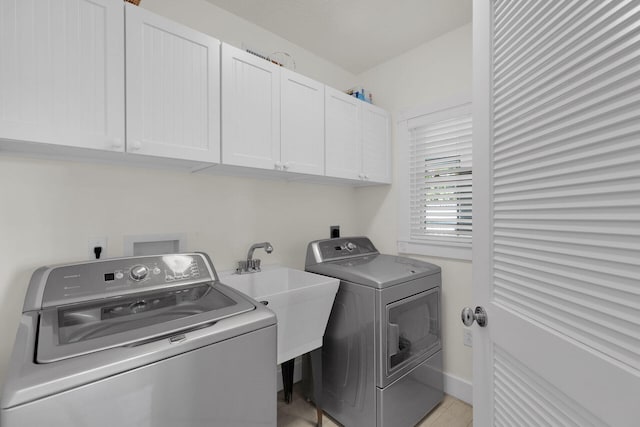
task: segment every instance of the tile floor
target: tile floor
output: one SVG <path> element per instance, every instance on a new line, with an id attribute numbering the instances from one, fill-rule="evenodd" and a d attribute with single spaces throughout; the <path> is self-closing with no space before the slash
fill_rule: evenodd
<path id="1" fill-rule="evenodd" d="M 446 394 L 443 402 L 439 405 L 418 424 L 417 427 L 472 427 L 472 407 L 466 403 L 459 400 Z M 284 402 L 282 391 L 278 395 L 278 400 L 277 423 L 278 427 L 310 427 L 316 425 L 316 411 L 314 406 L 306 401 L 301 395 L 299 384 L 294 385 L 293 400 L 289 405 Z M 337 427 L 340 426 L 324 414 L 323 423 L 323 427 Z"/>

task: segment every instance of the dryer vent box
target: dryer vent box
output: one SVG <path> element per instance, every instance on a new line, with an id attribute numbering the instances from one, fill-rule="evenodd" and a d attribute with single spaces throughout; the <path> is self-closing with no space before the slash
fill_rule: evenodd
<path id="1" fill-rule="evenodd" d="M 157 255 L 177 253 L 186 251 L 186 237 L 182 234 L 172 234 L 170 235 L 155 235 L 133 236 L 126 236 L 124 240 L 124 252 L 125 256 L 136 256 Z"/>

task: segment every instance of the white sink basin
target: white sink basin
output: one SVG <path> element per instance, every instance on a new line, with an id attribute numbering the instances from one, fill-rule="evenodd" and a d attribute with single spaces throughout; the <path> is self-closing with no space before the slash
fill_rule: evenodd
<path id="1" fill-rule="evenodd" d="M 322 340 L 328 319 L 338 287 L 339 280 L 311 273 L 279 266 L 265 266 L 261 272 L 241 275 L 226 272 L 220 273 L 220 281 L 225 284 L 259 301 L 268 301 L 267 307 L 274 311 L 277 317 L 277 363 L 279 364 L 322 346 Z"/>

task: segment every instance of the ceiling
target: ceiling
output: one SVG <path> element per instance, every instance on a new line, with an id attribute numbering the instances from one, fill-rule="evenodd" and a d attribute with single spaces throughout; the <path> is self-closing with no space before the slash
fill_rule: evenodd
<path id="1" fill-rule="evenodd" d="M 472 11 L 472 0 L 206 0 L 302 47 L 354 74 L 358 74 L 471 21 Z"/>

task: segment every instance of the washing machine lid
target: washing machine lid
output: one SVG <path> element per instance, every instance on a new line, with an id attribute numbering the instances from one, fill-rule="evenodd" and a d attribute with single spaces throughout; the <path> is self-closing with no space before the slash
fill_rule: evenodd
<path id="1" fill-rule="evenodd" d="M 348 238 L 330 239 L 312 242 L 308 246 L 306 269 L 308 271 L 380 289 L 390 287 L 404 282 L 422 277 L 440 273 L 440 266 L 405 257 L 380 254 L 367 237 L 346 237 Z"/>
<path id="2" fill-rule="evenodd" d="M 25 299 L 24 312 L 38 312 L 39 324 L 35 359 L 37 363 L 48 363 L 116 347 L 129 346 L 151 341 L 210 325 L 223 318 L 256 309 L 250 300 L 232 292 L 218 283 L 218 277 L 209 257 L 202 253 L 182 253 L 109 259 L 39 268 L 33 275 Z"/>
<path id="3" fill-rule="evenodd" d="M 180 335 L 190 331 L 209 326 L 222 319 L 253 310 L 256 306 L 247 300 L 239 298 L 215 283 L 202 283 L 192 285 L 132 295 L 126 297 L 109 299 L 49 308 L 42 311 L 40 315 L 37 346 L 35 359 L 37 363 L 49 363 L 104 350 L 115 347 L 132 346 L 172 337 L 179 339 Z"/>

